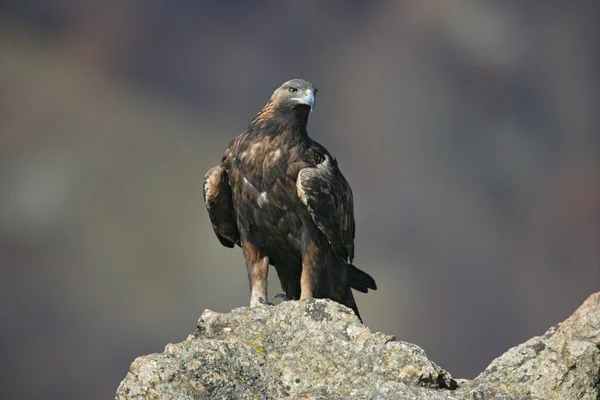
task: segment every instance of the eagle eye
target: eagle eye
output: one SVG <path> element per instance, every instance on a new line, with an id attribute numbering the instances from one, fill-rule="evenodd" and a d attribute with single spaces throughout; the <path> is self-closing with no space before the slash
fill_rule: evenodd
<path id="1" fill-rule="evenodd" d="M 297 92 L 298 90 L 297 88 L 291 87 L 289 88 L 289 92 L 293 94 Z"/>

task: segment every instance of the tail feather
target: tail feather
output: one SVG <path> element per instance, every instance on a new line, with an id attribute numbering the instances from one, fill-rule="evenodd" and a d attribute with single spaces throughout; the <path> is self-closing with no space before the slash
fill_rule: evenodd
<path id="1" fill-rule="evenodd" d="M 368 289 L 377 290 L 377 286 L 375 280 L 367 273 L 361 270 L 355 266 L 351 264 L 346 264 L 348 280 L 350 287 L 354 289 L 363 293 L 368 293 Z"/>
<path id="2" fill-rule="evenodd" d="M 348 307 L 352 309 L 361 322 L 362 323 L 363 322 L 359 312 L 350 287 L 348 287 L 344 300 L 343 304 Z"/>

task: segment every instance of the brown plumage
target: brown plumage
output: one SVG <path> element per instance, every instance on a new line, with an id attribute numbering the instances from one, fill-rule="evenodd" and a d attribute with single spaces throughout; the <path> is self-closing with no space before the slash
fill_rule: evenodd
<path id="1" fill-rule="evenodd" d="M 213 168 L 206 175 L 204 183 L 204 197 L 214 231 L 221 243 L 228 247 L 241 246 L 246 262 L 251 292 L 251 307 L 267 301 L 266 284 L 269 264 L 276 268 L 283 289 L 289 299 L 329 298 L 351 307 L 360 318 L 352 293 L 351 288 L 364 292 L 377 287 L 373 278 L 353 265 L 355 228 L 351 188 L 339 169 L 335 158 L 322 146 L 309 137 L 306 128 L 309 114 L 312 110 L 317 89 L 309 82 L 295 78 L 283 84 L 251 122 L 247 130 L 232 141 L 223 156 L 221 165 Z"/>

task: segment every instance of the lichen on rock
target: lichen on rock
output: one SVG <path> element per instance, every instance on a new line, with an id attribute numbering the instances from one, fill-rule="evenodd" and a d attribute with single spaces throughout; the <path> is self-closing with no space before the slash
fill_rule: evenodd
<path id="1" fill-rule="evenodd" d="M 423 349 L 414 344 L 398 341 L 393 336 L 371 331 L 361 323 L 351 310 L 333 301 L 315 299 L 285 302 L 277 306 L 241 307 L 223 315 L 206 309 L 200 318 L 194 333 L 181 343 L 167 345 L 163 353 L 139 357 L 132 364 L 129 372 L 118 388 L 116 400 L 143 399 L 380 399 L 468 399 L 472 400 L 563 399 L 597 400 L 599 393 L 600 359 L 600 293 L 592 295 L 566 322 L 542 335 L 512 349 L 491 363 L 485 371 L 473 380 L 454 380 L 449 373 L 428 359 Z"/>

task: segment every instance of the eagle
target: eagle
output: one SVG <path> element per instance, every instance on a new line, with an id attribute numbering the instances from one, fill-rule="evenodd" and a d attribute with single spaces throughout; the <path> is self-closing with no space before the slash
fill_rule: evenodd
<path id="1" fill-rule="evenodd" d="M 352 189 L 339 168 L 336 160 L 324 147 L 308 136 L 307 125 L 309 115 L 314 109 L 317 88 L 306 80 L 292 79 L 276 89 L 267 103 L 249 124 L 247 130 L 231 141 L 222 158 L 221 164 L 209 170 L 204 179 L 203 189 L 204 199 L 213 229 L 220 243 L 226 247 L 241 246 L 245 260 L 251 292 L 250 307 L 267 303 L 267 280 L 269 265 L 275 266 L 286 299 L 329 298 L 351 308 L 362 321 L 351 288 L 364 293 L 378 288 L 371 276 L 353 265 L 355 230 Z"/>

